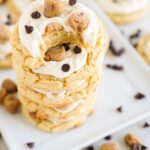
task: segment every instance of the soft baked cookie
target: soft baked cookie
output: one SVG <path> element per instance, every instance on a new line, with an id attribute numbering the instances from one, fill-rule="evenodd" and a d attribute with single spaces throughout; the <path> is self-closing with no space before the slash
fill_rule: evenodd
<path id="1" fill-rule="evenodd" d="M 98 82 L 101 77 L 99 74 L 102 70 L 104 56 L 108 48 L 109 42 L 108 35 L 100 19 L 87 7 L 76 1 L 72 2 L 68 0 L 44 0 L 42 1 L 35 1 L 24 11 L 12 35 L 11 42 L 13 49 L 13 65 L 17 75 L 18 90 L 19 96 L 25 115 L 38 127 L 50 132 L 64 131 L 71 128 L 84 121 L 87 116 L 91 111 L 95 102 L 95 92 Z M 64 122 L 58 121 L 57 124 L 53 121 L 49 120 L 45 116 L 51 117 L 55 120 L 61 120 L 66 119 Z M 38 113 L 42 119 L 36 118 Z M 67 110 L 66 114 L 63 113 Z"/>
<path id="2" fill-rule="evenodd" d="M 133 22 L 139 19 L 145 12 L 147 8 L 148 4 L 148 0 L 98 0 L 100 3 L 102 7 L 114 22 L 118 24 L 124 24 Z"/>
<path id="3" fill-rule="evenodd" d="M 137 49 L 138 51 L 147 63 L 150 64 L 150 33 L 141 38 L 137 46 Z"/>
<path id="4" fill-rule="evenodd" d="M 39 113 L 36 110 L 35 112 L 31 111 L 30 111 L 24 107 L 22 107 L 22 109 L 23 113 L 30 122 L 38 128 L 45 131 L 57 133 L 58 132 L 62 132 L 67 130 L 70 129 L 77 127 L 83 124 L 89 114 L 90 116 L 93 111 L 95 102 L 96 99 L 95 94 L 96 93 L 92 93 L 88 98 L 89 103 L 86 106 L 85 110 L 82 110 L 84 111 L 77 113 L 79 114 L 66 120 L 57 119 L 55 118 L 47 117 L 47 115 Z"/>
<path id="5" fill-rule="evenodd" d="M 20 17 L 23 11 L 28 5 L 34 1 L 35 0 L 7 0 L 7 4 L 9 9 L 12 14 L 18 17 Z"/>

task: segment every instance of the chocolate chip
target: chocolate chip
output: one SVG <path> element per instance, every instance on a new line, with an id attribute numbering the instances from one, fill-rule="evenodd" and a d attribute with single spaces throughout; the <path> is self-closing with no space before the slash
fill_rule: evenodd
<path id="1" fill-rule="evenodd" d="M 146 150 L 148 148 L 144 145 L 138 144 L 134 144 L 131 148 L 131 150 Z"/>
<path id="2" fill-rule="evenodd" d="M 64 72 L 68 72 L 70 69 L 70 65 L 66 64 L 65 63 L 62 67 L 62 69 Z"/>
<path id="3" fill-rule="evenodd" d="M 11 15 L 9 14 L 7 14 L 7 19 L 11 19 Z"/>
<path id="4" fill-rule="evenodd" d="M 10 21 L 6 21 L 5 24 L 7 25 L 11 25 L 11 22 Z"/>
<path id="5" fill-rule="evenodd" d="M 142 93 L 138 93 L 133 97 L 136 99 L 140 100 L 145 98 L 146 96 Z"/>
<path id="6" fill-rule="evenodd" d="M 124 69 L 124 67 L 120 65 L 121 66 L 114 64 L 115 65 L 107 64 L 106 67 L 117 71 L 123 71 Z"/>
<path id="7" fill-rule="evenodd" d="M 139 28 L 134 34 L 130 35 L 129 39 L 131 40 L 136 38 L 140 37 L 141 31 Z"/>
<path id="8" fill-rule="evenodd" d="M 30 143 L 26 143 L 27 147 L 31 149 L 34 148 L 35 144 L 34 142 L 28 142 Z"/>
<path id="9" fill-rule="evenodd" d="M 123 112 L 123 107 L 121 106 L 116 109 L 119 113 L 121 113 Z"/>
<path id="10" fill-rule="evenodd" d="M 104 138 L 104 139 L 109 141 L 110 139 L 111 141 L 112 137 L 113 136 L 109 135 Z"/>
<path id="11" fill-rule="evenodd" d="M 77 2 L 77 0 L 69 0 L 69 5 L 71 5 L 71 6 L 76 4 Z"/>
<path id="12" fill-rule="evenodd" d="M 125 53 L 125 49 L 123 48 L 121 48 L 117 50 L 115 46 L 114 45 L 113 41 L 110 42 L 110 47 L 109 48 L 111 52 L 113 55 L 118 57 L 123 55 Z"/>
<path id="13" fill-rule="evenodd" d="M 35 27 L 31 26 L 25 25 L 25 29 L 27 34 L 29 34 L 33 32 L 34 28 Z"/>
<path id="14" fill-rule="evenodd" d="M 94 150 L 94 149 L 93 145 L 89 146 L 85 149 L 88 150 Z"/>
<path id="15" fill-rule="evenodd" d="M 145 122 L 143 126 L 143 128 L 149 128 L 150 126 L 150 124 L 147 122 Z"/>
<path id="16" fill-rule="evenodd" d="M 68 51 L 70 48 L 68 43 L 64 43 L 63 46 L 65 47 L 65 51 Z"/>
<path id="17" fill-rule="evenodd" d="M 42 16 L 41 15 L 38 11 L 36 11 L 32 13 L 31 16 L 33 19 L 38 19 Z"/>
<path id="18" fill-rule="evenodd" d="M 82 51 L 80 47 L 79 46 L 75 46 L 74 49 L 74 53 L 76 54 L 80 54 Z"/>

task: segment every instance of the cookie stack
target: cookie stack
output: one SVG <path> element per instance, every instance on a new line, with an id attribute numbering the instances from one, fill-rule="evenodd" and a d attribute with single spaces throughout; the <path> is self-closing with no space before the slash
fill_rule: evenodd
<path id="1" fill-rule="evenodd" d="M 22 15 L 18 25 L 17 25 L 11 38 L 11 42 L 13 49 L 13 65 L 17 73 L 18 91 L 20 101 L 21 99 L 23 113 L 29 121 L 42 130 L 50 132 L 62 132 L 80 125 L 84 122 L 88 115 L 92 113 L 96 98 L 95 92 L 99 81 L 101 78 L 102 64 L 105 53 L 108 47 L 109 40 L 107 35 L 101 22 L 91 10 L 82 4 L 73 0 L 47 0 L 43 1 L 36 1 L 31 4 Z"/>

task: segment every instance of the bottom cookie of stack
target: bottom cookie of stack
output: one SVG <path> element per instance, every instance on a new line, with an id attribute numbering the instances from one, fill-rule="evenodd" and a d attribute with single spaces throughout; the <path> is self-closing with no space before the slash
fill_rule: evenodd
<path id="1" fill-rule="evenodd" d="M 47 108 L 37 104 L 29 106 L 28 103 L 30 102 L 24 97 L 22 97 L 22 111 L 25 117 L 34 125 L 38 128 L 45 131 L 52 132 L 62 132 L 75 127 L 79 126 L 86 120 L 87 116 L 91 114 L 93 112 L 93 108 L 96 100 L 96 95 L 95 93 L 91 93 L 82 103 L 77 106 L 72 110 L 67 112 L 58 110 L 55 110 L 52 108 L 47 107 Z M 35 102 L 31 102 L 29 103 L 33 103 Z"/>

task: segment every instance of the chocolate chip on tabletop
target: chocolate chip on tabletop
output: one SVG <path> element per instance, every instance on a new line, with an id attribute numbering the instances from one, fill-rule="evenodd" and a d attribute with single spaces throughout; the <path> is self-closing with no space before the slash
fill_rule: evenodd
<path id="1" fill-rule="evenodd" d="M 146 146 L 139 144 L 134 144 L 131 148 L 131 150 L 148 150 Z"/>
<path id="2" fill-rule="evenodd" d="M 113 64 L 107 64 L 106 67 L 113 70 L 118 71 L 123 71 L 124 69 L 125 68 L 121 65 Z"/>
<path id="3" fill-rule="evenodd" d="M 10 79 L 5 79 L 2 83 L 2 88 L 7 89 L 5 90 L 9 93 L 13 93 L 17 92 L 17 85 Z"/>
<path id="4" fill-rule="evenodd" d="M 94 146 L 92 145 L 90 146 L 89 146 L 85 149 L 88 150 L 94 150 Z"/>
<path id="5" fill-rule="evenodd" d="M 123 55 L 125 52 L 125 48 L 123 48 L 117 49 L 114 44 L 113 41 L 110 41 L 110 45 L 109 49 L 113 55 L 118 57 Z"/>
<path id="6" fill-rule="evenodd" d="M 117 108 L 116 111 L 120 113 L 124 112 L 123 111 L 123 107 L 121 106 Z"/>
<path id="7" fill-rule="evenodd" d="M 112 135 L 109 135 L 104 138 L 104 139 L 108 141 L 112 139 Z"/>
<path id="8" fill-rule="evenodd" d="M 33 149 L 35 147 L 35 143 L 33 142 L 30 142 L 26 143 L 26 146 L 31 149 Z"/>
<path id="9" fill-rule="evenodd" d="M 138 92 L 140 93 L 137 93 L 134 97 L 135 99 L 140 100 L 144 99 L 146 96 L 142 93 Z"/>
<path id="10" fill-rule="evenodd" d="M 145 122 L 143 126 L 143 128 L 150 128 L 150 124 L 147 122 Z"/>
<path id="11" fill-rule="evenodd" d="M 139 38 L 141 34 L 142 30 L 141 32 L 141 29 L 139 29 L 134 33 L 129 36 L 130 41 L 131 40 L 137 38 Z"/>

